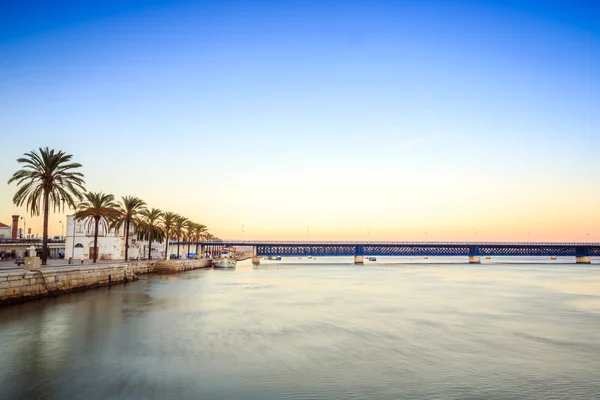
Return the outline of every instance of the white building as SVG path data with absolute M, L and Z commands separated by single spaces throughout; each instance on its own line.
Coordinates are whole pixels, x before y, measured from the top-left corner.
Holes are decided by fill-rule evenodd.
M 12 233 L 11 228 L 10 226 L 0 222 L 0 239 L 9 239 L 12 237 Z
M 94 234 L 95 224 L 93 219 L 89 218 L 79 221 L 74 221 L 74 215 L 68 215 L 66 226 L 65 258 L 84 259 L 93 259 L 94 251 Z M 125 255 L 125 239 L 122 230 L 110 228 L 104 219 L 100 219 L 98 229 L 98 242 L 97 244 L 98 260 L 123 260 Z M 128 255 L 129 259 L 146 259 L 148 256 L 148 241 L 139 241 L 132 226 L 130 227 L 129 238 L 129 250 Z M 152 258 L 157 259 L 164 258 L 164 245 L 153 241 L 152 246 Z

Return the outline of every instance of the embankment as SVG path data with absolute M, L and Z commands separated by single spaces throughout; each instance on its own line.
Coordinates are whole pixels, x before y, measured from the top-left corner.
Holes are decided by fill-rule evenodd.
M 138 279 L 138 275 L 152 273 L 160 262 L 150 261 L 146 262 L 138 262 L 107 264 L 73 267 L 44 267 L 39 270 L 20 270 L 0 272 L 0 305 L 22 302 L 47 296 L 56 295 L 98 287 L 129 282 Z M 168 261 L 172 268 L 171 273 L 207 267 L 211 265 L 211 259 L 203 259 L 199 260 L 188 260 Z

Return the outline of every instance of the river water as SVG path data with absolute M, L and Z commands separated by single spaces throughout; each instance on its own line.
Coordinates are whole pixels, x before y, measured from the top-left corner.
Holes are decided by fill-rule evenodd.
M 0 309 L 0 399 L 505 399 L 600 399 L 600 265 L 580 265 L 552 262 L 466 264 L 449 260 L 389 260 L 358 267 L 346 263 L 349 259 L 285 260 L 254 268 L 244 261 L 235 271 L 199 270 L 172 276 L 149 276 L 130 284 L 91 290 Z

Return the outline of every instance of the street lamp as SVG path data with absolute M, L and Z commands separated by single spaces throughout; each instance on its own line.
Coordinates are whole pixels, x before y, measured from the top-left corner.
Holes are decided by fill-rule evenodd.
M 75 239 L 75 232 L 76 224 L 75 213 L 73 216 L 73 229 L 72 246 L 72 255 L 71 259 L 73 260 L 74 259 L 74 255 Z
M 63 238 L 63 227 L 64 227 L 61 219 L 59 222 L 59 223 L 61 226 L 61 241 Z
M 26 234 L 26 220 L 22 215 L 21 220 L 23 220 L 24 224 L 23 232 L 21 238 L 25 238 L 24 237 Z

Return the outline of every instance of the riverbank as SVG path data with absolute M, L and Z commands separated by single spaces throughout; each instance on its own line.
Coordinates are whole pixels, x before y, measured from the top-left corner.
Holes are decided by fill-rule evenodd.
M 138 279 L 138 275 L 152 273 L 156 266 L 162 261 L 140 261 L 140 262 L 105 264 L 67 267 L 43 268 L 39 270 L 26 270 L 22 269 L 0 272 L 0 305 L 19 303 L 35 299 L 105 286 L 130 282 Z M 176 267 L 176 272 L 181 272 L 189 270 L 210 267 L 211 259 L 201 259 L 199 260 L 185 260 L 169 261 L 169 264 Z

